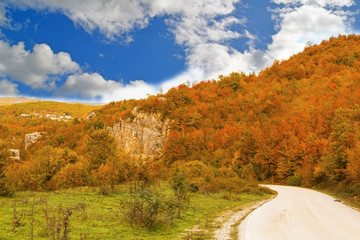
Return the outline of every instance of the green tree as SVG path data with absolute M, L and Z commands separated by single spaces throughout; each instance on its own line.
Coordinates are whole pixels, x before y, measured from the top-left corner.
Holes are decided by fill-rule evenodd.
M 335 113 L 335 118 L 333 119 L 332 126 L 333 130 L 330 137 L 330 145 L 329 149 L 325 154 L 324 159 L 326 166 L 326 172 L 329 177 L 331 181 L 343 181 L 346 177 L 346 171 L 348 160 L 348 149 L 351 147 L 352 143 L 351 139 L 353 135 L 352 124 L 346 116 L 345 112 L 342 108 L 338 108 Z
M 182 169 L 176 168 L 169 182 L 174 192 L 176 200 L 177 210 L 177 217 L 180 218 L 181 216 L 181 211 L 184 205 L 184 201 L 188 198 L 189 188 L 189 184 L 186 178 L 186 174 L 184 170 Z

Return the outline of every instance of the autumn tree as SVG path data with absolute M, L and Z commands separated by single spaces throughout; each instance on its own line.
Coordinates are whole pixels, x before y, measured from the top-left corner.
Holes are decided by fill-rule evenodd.
M 8 146 L 3 140 L 0 140 L 0 196 L 11 196 L 13 192 L 12 191 L 10 187 L 7 179 L 5 176 L 5 167 L 9 165 L 9 161 L 10 153 Z
M 110 160 L 116 158 L 116 152 L 117 152 L 115 139 L 107 129 L 99 129 L 92 132 L 86 144 L 86 155 L 90 162 L 90 166 L 92 170 L 99 168 L 102 164 L 106 164 Z
M 349 149 L 353 143 L 352 142 L 353 139 L 352 126 L 350 122 L 347 118 L 344 109 L 340 108 L 335 111 L 335 117 L 332 123 L 333 129 L 330 139 L 330 148 L 326 153 L 324 157 L 325 163 L 326 163 L 327 173 L 331 181 L 340 181 L 346 179 L 346 171 L 348 160 L 348 154 L 347 149 Z
M 347 153 L 348 155 L 348 161 L 346 173 L 347 173 L 348 177 L 351 181 L 358 182 L 359 182 L 360 178 L 360 143 L 358 142 L 357 141 L 355 145 L 353 148 L 349 149 Z
M 184 202 L 188 197 L 189 187 L 189 183 L 185 172 L 184 169 L 179 168 L 175 168 L 169 181 L 170 185 L 174 192 L 177 203 L 177 217 L 180 218 L 181 216 L 181 211 L 183 207 L 184 203 Z

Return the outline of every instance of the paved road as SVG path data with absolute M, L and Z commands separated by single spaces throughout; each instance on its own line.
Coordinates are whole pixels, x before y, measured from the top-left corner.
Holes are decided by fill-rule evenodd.
M 276 198 L 260 207 L 251 213 L 239 226 L 239 240 L 329 240 L 360 240 L 360 212 L 348 207 L 325 194 L 312 190 L 301 188 L 284 186 L 266 185 L 279 193 Z

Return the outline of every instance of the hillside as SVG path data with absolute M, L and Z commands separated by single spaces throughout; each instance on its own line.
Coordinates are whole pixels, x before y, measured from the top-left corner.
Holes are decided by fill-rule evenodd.
M 257 76 L 234 73 L 229 76 L 219 76 L 218 80 L 200 82 L 191 86 L 181 85 L 170 90 L 165 94 L 160 94 L 141 101 L 126 101 L 109 104 L 98 111 L 98 118 L 110 126 L 120 117 L 125 118 L 131 117 L 131 111 L 136 105 L 142 112 L 160 114 L 161 118 L 170 120 L 170 131 L 164 149 L 162 164 L 169 167 L 180 162 L 189 162 L 197 160 L 215 168 L 230 168 L 240 176 L 262 181 L 287 182 L 309 186 L 326 183 L 332 185 L 340 183 L 350 184 L 358 181 L 360 176 L 359 142 L 360 98 L 360 36 L 351 35 L 333 38 L 318 45 L 309 46 L 302 52 L 285 61 L 275 61 L 272 66 L 264 70 Z M 359 187 L 352 187 L 356 190 L 359 195 Z
M 225 188 L 231 191 L 250 181 L 267 181 L 309 186 L 320 185 L 342 186 L 356 194 L 360 194 L 360 187 L 357 183 L 360 177 L 359 141 L 360 137 L 360 36 L 352 35 L 333 38 L 318 45 L 309 46 L 302 52 L 285 61 L 275 61 L 273 65 L 258 74 L 233 73 L 228 76 L 219 76 L 219 80 L 205 81 L 191 85 L 184 84 L 156 96 L 150 96 L 146 99 L 116 102 L 100 107 L 54 103 L 31 103 L 1 107 L 1 138 L 11 142 L 10 136 L 15 137 L 19 143 L 26 132 L 47 132 L 47 136 L 23 153 L 23 161 L 14 163 L 5 169 L 16 189 L 53 189 L 95 184 L 114 184 L 132 179 L 148 183 L 159 178 L 168 178 L 177 169 L 185 172 L 194 191 L 199 190 L 207 192 Z M 154 149 L 162 148 L 157 153 L 144 157 L 141 152 L 136 155 L 144 158 L 139 160 L 116 141 L 107 129 L 121 122 L 118 128 L 125 135 L 120 138 L 135 141 L 139 134 L 151 130 L 133 125 L 140 122 L 140 113 L 143 120 L 145 115 L 157 122 L 166 122 L 166 138 L 158 143 Z M 54 113 L 73 116 L 71 121 L 57 121 L 32 116 L 33 114 Z M 84 118 L 92 111 L 96 112 L 90 120 Z M 145 144 L 143 139 L 134 145 Z M 150 136 L 157 136 L 157 132 L 150 132 Z M 30 114 L 23 118 L 20 114 Z M 51 159 L 44 157 L 52 155 Z
M 56 135 L 56 132 L 61 132 L 62 128 L 69 125 L 73 122 L 83 119 L 92 111 L 99 108 L 99 106 L 95 106 L 82 104 L 73 104 L 48 101 L 27 101 L 26 99 L 20 100 L 16 98 L 15 102 L 24 101 L 23 103 L 11 103 L 8 98 L 0 98 L 0 101 L 8 103 L 0 107 L 0 138 L 9 142 L 12 148 L 19 149 L 24 147 L 24 139 L 25 135 L 35 132 L 45 132 L 52 136 Z

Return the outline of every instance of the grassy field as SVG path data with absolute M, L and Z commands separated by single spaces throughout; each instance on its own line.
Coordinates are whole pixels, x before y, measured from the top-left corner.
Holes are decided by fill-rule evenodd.
M 168 221 L 151 231 L 136 226 L 132 226 L 124 219 L 124 211 L 121 204 L 125 199 L 129 199 L 130 194 L 126 186 L 118 186 L 114 194 L 108 195 L 102 195 L 98 193 L 97 189 L 87 188 L 70 189 L 65 191 L 47 192 L 18 192 L 14 198 L 0 198 L 0 240 L 41 239 L 56 239 L 56 231 L 62 231 L 58 234 L 62 235 L 65 227 L 69 233 L 69 239 L 183 239 L 202 239 L 186 232 L 186 230 L 198 225 L 205 226 L 220 213 L 256 201 L 269 198 L 271 194 L 258 194 L 250 193 L 232 194 L 220 192 L 209 195 L 198 193 L 192 193 L 186 207 L 183 211 L 181 218 Z M 161 187 L 161 192 L 167 196 L 172 196 L 171 190 L 165 185 Z

